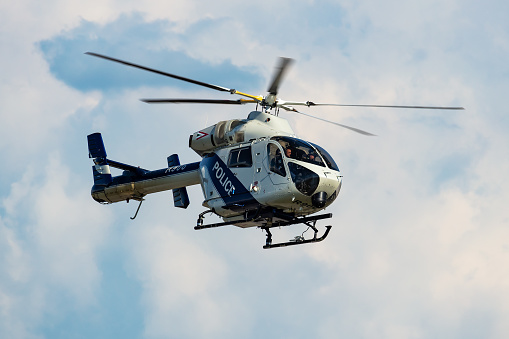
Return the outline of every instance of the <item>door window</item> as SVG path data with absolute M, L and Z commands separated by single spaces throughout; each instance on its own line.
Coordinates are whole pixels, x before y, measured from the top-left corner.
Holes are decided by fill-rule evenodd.
M 270 142 L 267 146 L 267 150 L 269 165 L 269 170 L 272 172 L 284 177 L 286 177 L 286 172 L 284 166 L 283 158 L 282 157 L 281 152 L 278 146 Z

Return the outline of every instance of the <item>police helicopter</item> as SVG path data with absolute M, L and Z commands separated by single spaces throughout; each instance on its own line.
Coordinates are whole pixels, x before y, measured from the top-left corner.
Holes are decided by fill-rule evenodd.
M 93 199 L 103 204 L 134 200 L 140 202 L 132 220 L 136 218 L 142 203 L 148 194 L 169 190 L 173 192 L 174 206 L 185 209 L 190 204 L 186 186 L 201 185 L 204 197 L 203 206 L 207 209 L 198 215 L 196 230 L 232 225 L 244 228 L 257 227 L 266 231 L 266 241 L 264 249 L 309 243 L 320 242 L 326 238 L 332 226 L 326 226 L 323 235 L 319 236 L 316 221 L 333 217 L 331 213 L 313 215 L 331 205 L 338 196 L 342 183 L 342 175 L 332 156 L 321 146 L 298 138 L 287 121 L 279 116 L 279 109 L 308 116 L 369 136 L 374 134 L 298 111 L 294 106 L 331 106 L 442 109 L 457 110 L 463 107 L 359 105 L 316 103 L 311 101 L 286 101 L 277 97 L 279 85 L 292 59 L 281 57 L 265 96 L 258 96 L 176 75 L 96 53 L 88 52 L 86 54 L 212 89 L 241 96 L 239 100 L 211 99 L 140 99 L 147 103 L 196 103 L 242 105 L 250 103 L 255 104 L 257 109 L 249 113 L 246 119 L 236 119 L 222 121 L 193 133 L 189 138 L 189 146 L 202 158 L 199 162 L 180 164 L 178 154 L 167 157 L 168 168 L 149 170 L 108 159 L 101 133 L 88 134 L 89 157 L 94 161 L 93 172 L 94 184 L 91 191 Z M 303 224 L 315 232 L 311 238 L 305 239 L 302 234 L 287 242 L 272 243 L 271 228 Z M 210 213 L 221 217 L 223 221 L 218 223 L 204 224 L 205 215 Z M 122 170 L 122 175 L 111 176 L 110 166 Z

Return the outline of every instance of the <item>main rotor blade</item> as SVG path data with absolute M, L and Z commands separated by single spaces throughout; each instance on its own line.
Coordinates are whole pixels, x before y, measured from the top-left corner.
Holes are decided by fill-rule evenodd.
M 278 91 L 279 84 L 282 79 L 287 68 L 293 60 L 294 59 L 281 57 L 279 60 L 279 63 L 277 67 L 270 85 L 267 91 L 271 94 L 276 95 L 277 95 Z
M 235 100 L 208 99 L 139 99 L 144 102 L 152 104 L 157 103 L 176 103 L 174 104 L 183 103 L 196 103 L 217 104 L 221 104 L 242 105 L 248 103 L 256 103 L 256 100 L 247 100 L 243 99 Z
M 370 133 L 359 129 L 348 126 L 331 121 L 308 114 L 298 111 L 295 108 L 287 106 L 281 106 L 283 109 L 310 117 L 316 119 L 329 123 L 342 127 L 367 136 L 377 136 L 375 135 Z
M 385 105 L 373 105 L 351 104 L 336 104 L 320 103 L 316 103 L 309 101 L 304 102 L 284 102 L 284 105 L 294 105 L 315 106 L 329 106 L 352 107 L 362 107 L 385 108 L 395 108 L 418 109 L 430 109 L 451 110 L 464 110 L 464 107 L 455 107 L 433 106 L 419 106 Z
M 216 90 L 225 92 L 229 92 L 232 94 L 236 94 L 256 100 L 257 102 L 261 102 L 264 98 L 260 96 L 256 96 L 237 91 L 237 90 L 224 87 L 195 80 L 166 72 L 154 69 L 122 60 L 92 52 L 86 52 L 86 54 L 119 63 L 151 72 L 180 80 L 198 85 Z
M 86 52 L 85 54 L 101 58 L 133 67 L 151 72 L 180 80 L 198 85 L 220 91 L 229 92 L 233 94 L 237 91 L 224 87 L 206 83 L 165 72 L 129 62 L 107 56 L 92 52 Z

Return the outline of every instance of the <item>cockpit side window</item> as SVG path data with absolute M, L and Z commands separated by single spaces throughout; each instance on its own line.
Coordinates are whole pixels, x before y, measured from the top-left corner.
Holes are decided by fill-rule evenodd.
M 228 167 L 251 167 L 252 163 L 251 146 L 247 146 L 249 147 L 245 147 L 231 150 L 228 159 Z
M 270 139 L 276 141 L 281 145 L 284 150 L 284 155 L 288 158 L 306 162 L 312 164 L 324 167 L 326 167 L 322 158 L 315 150 L 311 145 L 302 140 L 297 139 L 289 137 L 274 137 Z
M 281 153 L 281 152 L 278 146 L 270 142 L 267 146 L 267 150 L 269 166 L 269 170 L 274 173 L 275 173 L 284 177 L 286 177 L 286 173 L 283 160 Z

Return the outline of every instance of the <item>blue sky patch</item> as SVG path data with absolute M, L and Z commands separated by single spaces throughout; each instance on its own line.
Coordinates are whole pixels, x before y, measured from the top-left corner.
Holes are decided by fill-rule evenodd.
M 162 47 L 170 34 L 174 34 L 178 40 L 185 37 L 171 31 L 173 24 L 165 19 L 146 23 L 141 14 L 121 15 L 117 20 L 106 25 L 101 25 L 83 20 L 78 27 L 47 40 L 41 41 L 38 45 L 55 77 L 68 85 L 81 91 L 100 90 L 117 90 L 147 86 L 157 87 L 162 86 L 175 86 L 181 88 L 196 88 L 196 86 L 174 79 L 90 56 L 83 53 L 90 51 L 197 80 L 244 91 L 259 90 L 264 88 L 265 80 L 252 71 L 235 66 L 228 60 L 215 65 L 189 57 L 185 52 L 166 49 Z M 208 18 L 208 25 L 213 24 Z

